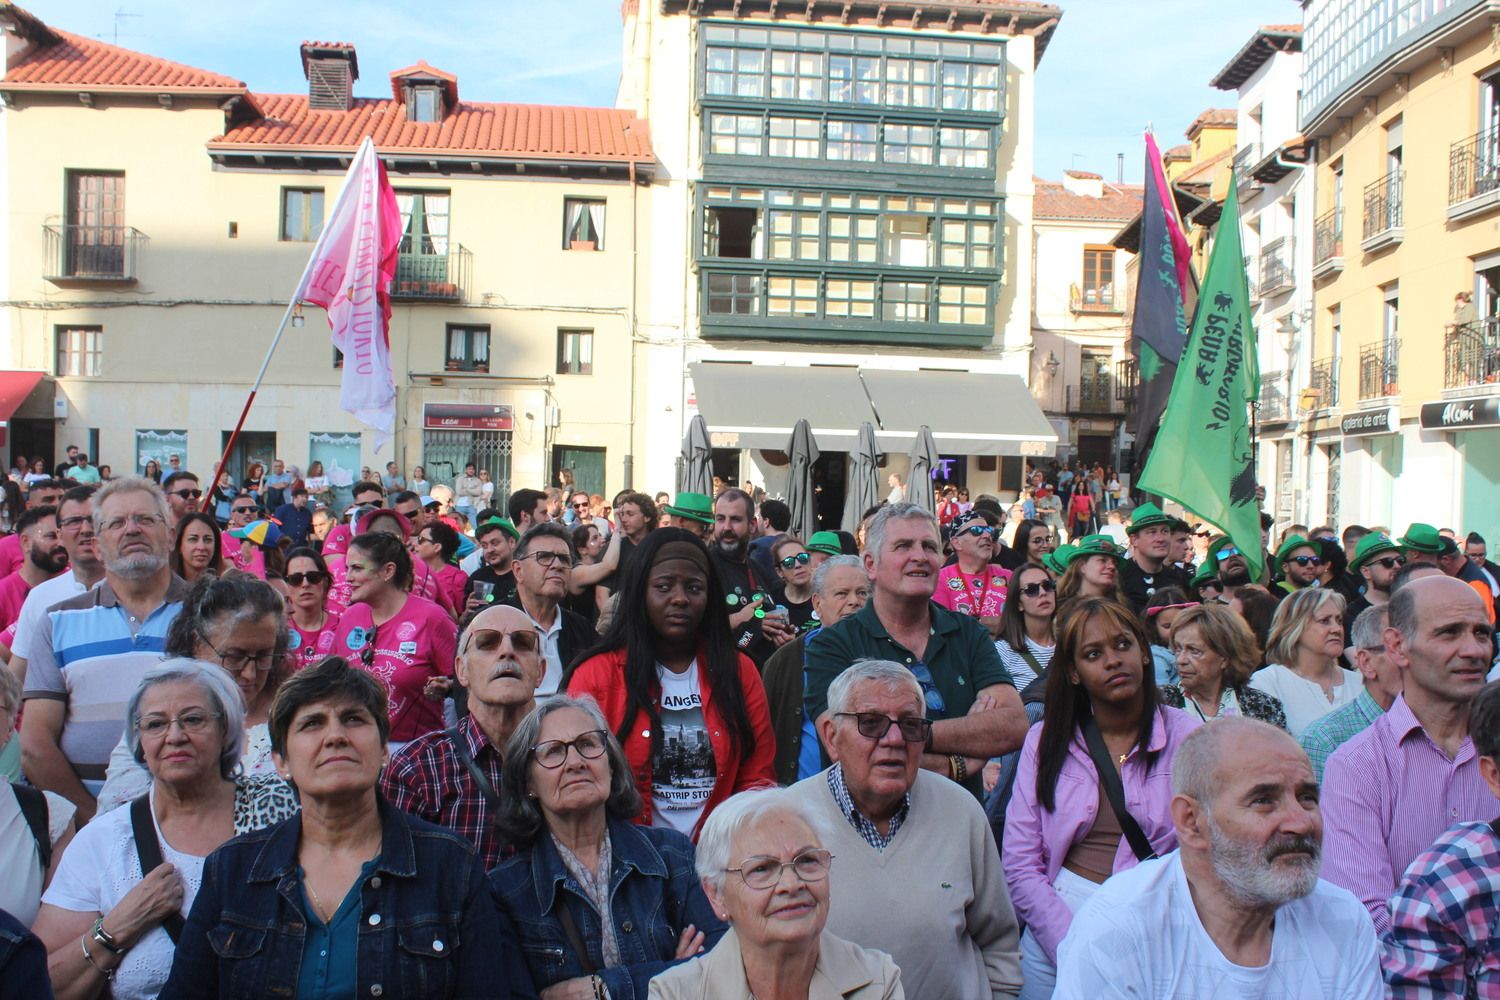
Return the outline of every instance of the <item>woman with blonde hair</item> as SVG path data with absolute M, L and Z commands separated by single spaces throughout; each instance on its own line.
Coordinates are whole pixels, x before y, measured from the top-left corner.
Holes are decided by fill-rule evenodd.
M 1297 739 L 1313 722 L 1355 699 L 1363 688 L 1359 673 L 1340 666 L 1338 660 L 1344 648 L 1343 612 L 1345 604 L 1343 597 L 1332 590 L 1317 587 L 1299 590 L 1284 598 L 1276 609 L 1267 642 L 1266 655 L 1268 665 L 1251 676 L 1250 686 L 1279 699 L 1285 711 L 1288 732 Z
M 1248 681 L 1261 664 L 1261 652 L 1251 631 L 1242 618 L 1224 605 L 1209 604 L 1182 609 L 1172 627 L 1171 646 L 1177 665 L 1180 683 L 1163 685 L 1160 690 L 1163 703 L 1184 710 L 1205 722 L 1218 717 L 1241 715 L 1262 720 L 1285 730 L 1286 718 L 1280 699 L 1248 686 Z
M 1099 597 L 1129 605 L 1120 586 L 1120 575 L 1124 560 L 1123 550 L 1108 535 L 1096 534 L 1081 538 L 1071 546 L 1071 550 L 1058 560 L 1066 566 L 1057 588 L 1057 603 L 1059 607 L 1077 597 Z

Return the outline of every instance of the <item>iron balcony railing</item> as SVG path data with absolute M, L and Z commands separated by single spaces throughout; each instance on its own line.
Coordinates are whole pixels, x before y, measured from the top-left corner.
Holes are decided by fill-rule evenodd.
M 1364 192 L 1363 239 L 1368 240 L 1403 227 L 1403 172 L 1394 171 L 1366 186 Z
M 1398 361 L 1400 346 L 1399 338 L 1372 343 L 1361 346 L 1359 361 L 1359 396 L 1361 400 L 1375 399 L 1399 395 Z
M 1314 360 L 1310 369 L 1309 385 L 1304 398 L 1304 409 L 1320 409 L 1338 406 L 1339 400 L 1339 381 L 1338 377 L 1339 359 L 1334 356 Z
M 1138 361 L 1134 358 L 1127 358 L 1116 363 L 1115 399 L 1123 406 L 1129 406 L 1135 402 L 1139 384 L 1139 368 Z
M 1254 167 L 1261 160 L 1260 143 L 1251 143 L 1238 149 L 1233 158 L 1233 170 L 1241 193 L 1258 186 L 1251 172 Z
M 45 225 L 44 230 L 45 241 L 44 256 L 45 277 L 50 280 L 133 282 L 137 279 L 136 269 L 138 249 L 145 240 L 145 235 L 133 227 L 81 225 Z
M 1341 207 L 1335 207 L 1316 219 L 1314 223 L 1314 267 L 1321 265 L 1344 256 L 1343 239 L 1343 213 Z
M 1445 339 L 1445 388 L 1456 388 L 1500 384 L 1500 319 L 1493 317 L 1481 321 L 1462 325 L 1450 331 Z
M 1500 190 L 1500 128 L 1493 127 L 1450 146 L 1449 185 L 1448 202 L 1450 206 Z
M 470 283 L 473 254 L 460 244 L 445 254 L 400 253 L 391 295 L 393 299 L 440 301 L 460 301 Z
M 1293 287 L 1293 261 L 1294 241 L 1292 237 L 1282 237 L 1267 244 L 1260 254 L 1260 271 L 1259 296 L 1268 297 L 1286 292 Z
M 1261 390 L 1257 407 L 1258 419 L 1262 422 L 1282 422 L 1290 419 L 1290 407 L 1286 389 L 1287 383 L 1287 372 L 1279 370 L 1261 373 Z
M 1089 414 L 1091 413 L 1104 414 L 1119 412 L 1121 408 L 1113 393 L 1111 376 L 1106 372 L 1082 378 L 1078 384 L 1068 386 L 1066 393 L 1067 412 Z

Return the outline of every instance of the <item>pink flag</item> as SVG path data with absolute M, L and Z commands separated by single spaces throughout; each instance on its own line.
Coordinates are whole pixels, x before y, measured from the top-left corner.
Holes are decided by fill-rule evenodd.
M 394 430 L 396 398 L 389 345 L 390 285 L 396 272 L 402 225 L 395 195 L 371 140 L 366 137 L 353 160 L 342 189 L 314 249 L 294 299 L 325 307 L 332 332 L 332 343 L 344 354 L 340 407 L 374 429 L 377 452 L 389 440 Z

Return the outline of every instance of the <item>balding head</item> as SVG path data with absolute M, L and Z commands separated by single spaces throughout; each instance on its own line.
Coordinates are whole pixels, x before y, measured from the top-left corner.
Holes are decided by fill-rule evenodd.
M 486 709 L 530 704 L 544 676 L 545 664 L 541 648 L 541 635 L 533 621 L 520 609 L 504 605 L 494 605 L 486 608 L 475 616 L 461 638 L 456 666 L 458 679 L 469 691 L 476 716 L 480 716 Z
M 1461 580 L 1433 575 L 1410 580 L 1393 593 L 1384 640 L 1390 659 L 1402 672 L 1405 699 L 1419 721 L 1434 720 L 1445 707 L 1467 704 L 1483 686 L 1493 653 L 1492 628 L 1484 603 L 1475 590 Z
M 1172 794 L 1190 797 L 1210 807 L 1214 796 L 1240 771 L 1255 771 L 1257 755 L 1269 747 L 1287 750 L 1306 758 L 1298 743 L 1285 731 L 1262 721 L 1240 716 L 1225 716 L 1191 733 L 1180 746 L 1172 759 Z

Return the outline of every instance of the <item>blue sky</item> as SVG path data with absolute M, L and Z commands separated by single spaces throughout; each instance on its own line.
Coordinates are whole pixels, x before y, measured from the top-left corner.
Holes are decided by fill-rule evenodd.
M 385 75 L 420 58 L 458 75 L 462 95 L 478 100 L 609 106 L 614 103 L 621 48 L 619 0 L 430 0 L 422 4 L 344 0 L 268 0 L 231 4 L 226 0 L 22 0 L 22 5 L 58 28 L 112 42 L 145 52 L 238 77 L 260 92 L 296 92 L 304 88 L 297 48 L 302 39 L 354 41 L 363 73 L 357 95 L 386 94 Z M 1035 173 L 1051 178 L 1074 166 L 1115 177 L 1116 153 L 1125 153 L 1125 179 L 1138 180 L 1142 173 L 1141 130 L 1153 123 L 1164 148 L 1181 141 L 1183 130 L 1203 108 L 1232 105 L 1234 94 L 1215 91 L 1207 83 L 1261 24 L 1300 21 L 1300 7 L 1290 0 L 1060 0 L 1065 14 L 1041 65 L 1037 80 Z

